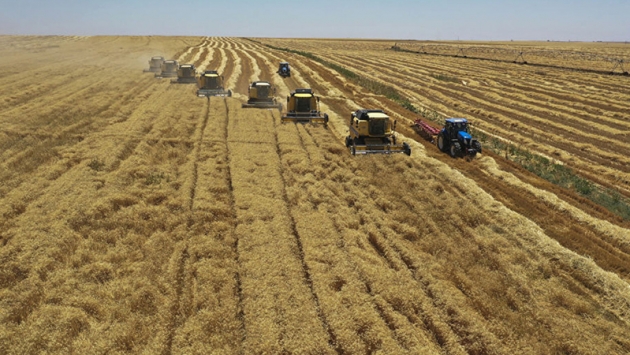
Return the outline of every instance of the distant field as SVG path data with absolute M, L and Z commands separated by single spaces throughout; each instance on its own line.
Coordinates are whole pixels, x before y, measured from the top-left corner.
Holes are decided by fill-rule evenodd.
M 471 120 L 477 129 L 564 164 L 603 188 L 630 198 L 630 103 L 629 78 L 461 58 L 430 56 L 387 50 L 395 42 L 335 40 L 174 37 L 0 37 L 0 354 L 60 353 L 235 354 L 621 354 L 630 353 L 630 222 L 568 189 L 558 187 L 489 149 L 472 161 L 450 158 L 408 127 L 417 116 L 386 97 L 371 92 L 324 65 L 265 45 L 308 52 L 370 79 L 394 87 L 418 107 Z M 350 112 L 359 108 L 381 108 L 398 121 L 401 138 L 412 146 L 412 156 L 351 156 L 343 144 Z M 250 81 L 265 80 L 276 86 L 281 103 L 292 89 L 311 86 L 321 98 L 321 109 L 331 117 L 329 126 L 282 124 L 278 110 L 241 109 Z M 155 54 L 221 72 L 235 97 L 197 99 L 194 85 L 173 85 L 142 71 Z M 621 44 L 564 44 L 570 48 L 624 55 L 629 51 Z M 275 73 L 279 61 L 290 61 L 293 76 L 283 79 Z M 542 49 L 560 44 L 533 43 Z

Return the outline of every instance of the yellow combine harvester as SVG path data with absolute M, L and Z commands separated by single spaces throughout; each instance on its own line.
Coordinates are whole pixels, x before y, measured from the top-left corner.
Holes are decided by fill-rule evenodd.
M 217 71 L 206 71 L 198 78 L 198 84 L 199 88 L 196 94 L 200 97 L 221 96 L 227 96 L 231 98 L 232 94 L 231 90 L 225 90 L 223 85 L 224 85 L 224 76 L 219 76 Z
M 319 123 L 327 124 L 329 119 L 328 115 L 319 111 L 319 97 L 315 96 L 311 88 L 300 88 L 291 93 L 287 98 L 287 113 L 282 116 L 282 122 Z
M 178 62 L 174 60 L 167 60 L 162 63 L 160 72 L 155 74 L 155 78 L 159 78 L 176 77 L 179 66 Z
M 158 56 L 153 56 L 149 61 L 149 65 L 151 66 L 147 69 L 144 69 L 143 72 L 150 72 L 157 73 L 161 72 L 161 66 L 164 61 L 164 57 Z
M 183 64 L 178 67 L 177 73 L 177 79 L 171 80 L 171 83 L 178 84 L 193 84 L 197 82 L 196 74 L 197 76 L 196 67 L 192 64 Z
M 273 96 L 276 91 L 274 87 L 268 82 L 264 81 L 255 81 L 250 84 L 249 89 L 249 98 L 246 104 L 242 104 L 242 108 L 277 108 L 278 110 L 282 110 L 282 104 L 277 103 L 276 99 Z
M 353 155 L 360 154 L 381 154 L 400 153 L 411 154 L 411 148 L 407 143 L 397 144 L 395 132 L 396 120 L 392 123 L 390 118 L 381 110 L 370 110 L 364 109 L 353 112 L 350 118 L 349 131 L 350 135 L 346 139 L 345 143 Z

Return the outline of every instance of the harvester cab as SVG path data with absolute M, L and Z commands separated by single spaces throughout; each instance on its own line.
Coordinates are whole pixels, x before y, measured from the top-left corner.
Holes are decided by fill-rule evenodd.
M 289 77 L 291 76 L 290 67 L 288 62 L 280 62 L 278 71 L 276 72 L 283 77 Z
M 282 122 L 317 123 L 322 123 L 327 125 L 329 118 L 327 114 L 322 114 L 319 109 L 319 97 L 314 95 L 312 89 L 308 88 L 299 88 L 292 92 L 287 98 L 287 113 L 282 116 Z
M 444 128 L 439 132 L 437 140 L 437 145 L 440 150 L 444 152 L 450 152 L 450 155 L 455 158 L 460 156 L 473 157 L 478 153 L 482 152 L 481 143 L 475 139 L 473 139 L 469 131 L 468 121 L 463 118 L 451 118 L 446 120 Z
M 224 77 L 219 75 L 217 71 L 206 71 L 198 78 L 198 84 L 199 88 L 196 94 L 200 97 L 220 96 L 224 96 L 231 97 L 233 91 L 224 89 Z
M 264 81 L 255 81 L 250 84 L 248 92 L 249 92 L 249 98 L 246 104 L 242 104 L 242 108 L 277 108 L 278 110 L 282 110 L 282 104 L 279 104 L 274 96 L 276 92 L 275 88 L 268 82 Z
M 155 74 L 155 78 L 159 78 L 176 77 L 179 66 L 178 62 L 174 60 L 167 60 L 162 63 L 160 72 Z
M 196 74 L 197 76 L 196 67 L 192 64 L 183 64 L 178 67 L 177 73 L 177 79 L 171 80 L 171 83 L 188 84 L 193 84 L 197 82 Z
M 389 116 L 381 110 L 373 110 L 363 109 L 352 112 L 349 124 L 349 135 L 346 139 L 345 143 L 353 155 L 360 154 L 383 154 L 400 153 L 411 154 L 411 148 L 407 143 L 397 144 L 395 132 L 396 121 L 392 122 Z
M 147 72 L 160 73 L 161 71 L 161 66 L 164 61 L 164 57 L 158 56 L 154 56 L 148 61 L 150 65 L 148 69 L 144 69 L 143 72 Z

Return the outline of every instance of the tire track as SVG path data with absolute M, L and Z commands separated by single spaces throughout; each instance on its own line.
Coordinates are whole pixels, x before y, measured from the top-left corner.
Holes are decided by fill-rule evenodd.
M 193 171 L 192 175 L 193 180 L 190 192 L 190 202 L 189 209 L 192 211 L 194 208 L 195 195 L 197 187 L 198 175 L 198 163 L 200 159 L 200 151 L 202 147 L 204 138 L 204 134 L 207 126 L 210 115 L 210 100 L 208 97 L 205 115 L 203 115 L 203 121 L 200 126 L 199 131 L 199 137 L 196 143 L 195 153 L 195 161 L 193 165 Z
M 239 101 L 226 97 L 230 113 L 228 133 L 228 144 L 230 152 L 230 169 L 238 222 L 236 233 L 238 240 L 239 257 L 242 271 L 240 280 L 247 337 L 244 344 L 244 352 L 249 353 L 253 351 L 275 353 L 300 351 L 331 353 L 327 330 L 318 316 L 317 306 L 309 288 L 299 256 L 299 249 L 291 225 L 291 221 L 283 195 L 284 190 L 275 140 L 275 125 L 265 110 L 241 110 Z M 250 124 L 258 118 L 259 124 Z M 252 143 L 252 136 L 257 138 Z
M 186 274 L 185 273 L 190 256 L 188 252 L 188 247 L 184 241 L 184 245 L 177 248 L 171 257 L 168 272 L 171 276 L 171 281 L 175 286 L 175 296 L 168 307 L 169 311 L 169 317 L 166 322 L 165 326 L 167 333 L 165 343 L 161 355 L 171 355 L 173 352 L 173 342 L 177 330 L 184 322 L 181 312 L 182 308 L 182 301 L 185 285 Z
M 335 342 L 336 336 L 332 331 L 330 326 L 325 316 L 322 311 L 319 298 L 313 287 L 313 280 L 311 276 L 311 272 L 305 260 L 304 249 L 301 237 L 298 231 L 296 222 L 289 212 L 290 218 L 290 227 L 297 245 L 298 256 L 301 264 L 304 279 L 305 279 L 315 304 L 317 316 L 328 334 L 328 344 L 335 349 Z M 282 198 L 289 211 L 290 204 L 286 189 L 287 182 L 283 174 L 280 174 L 282 181 L 283 188 L 282 191 Z M 282 124 L 280 118 L 274 110 L 266 110 L 274 124 L 277 126 Z M 276 153 L 281 161 L 283 157 L 280 147 L 277 130 L 274 130 L 274 137 L 276 149 Z M 337 353 L 341 353 L 340 349 L 336 348 Z M 302 141 L 302 148 L 305 148 Z
M 362 265 L 367 257 L 352 250 L 348 247 L 356 243 L 350 238 L 344 238 L 348 233 L 346 229 L 348 222 L 341 222 L 342 218 L 335 218 L 333 223 L 338 235 L 342 236 L 342 249 L 347 258 L 353 264 L 352 268 L 357 270 L 360 282 L 364 284 L 372 302 L 374 309 L 378 311 L 379 315 L 392 331 L 392 338 L 396 339 L 403 348 L 408 341 L 402 341 L 402 335 L 397 332 L 405 327 L 399 328 L 393 325 L 391 317 L 386 312 L 384 302 L 399 310 L 404 317 L 408 325 L 412 327 L 420 327 L 426 331 L 425 337 L 434 339 L 437 344 L 449 353 L 457 354 L 464 353 L 462 348 L 459 344 L 459 338 L 446 323 L 442 320 L 443 316 L 437 315 L 435 305 L 428 307 L 426 298 L 430 295 L 423 288 L 424 296 L 413 291 L 415 283 L 409 284 L 410 279 L 402 280 L 400 273 L 405 268 L 403 263 L 392 258 L 393 254 L 390 248 L 380 242 L 381 238 L 372 232 L 366 232 L 365 242 L 359 239 L 361 250 L 365 250 L 365 246 L 369 245 L 373 247 L 374 253 L 387 262 L 385 267 L 396 271 L 385 276 L 400 280 L 396 284 L 406 284 L 405 293 L 412 292 L 415 300 L 422 300 L 417 306 L 413 308 L 413 312 L 405 312 L 405 307 L 401 307 L 400 303 L 405 303 L 410 301 L 403 301 L 406 297 L 400 294 L 396 296 L 396 301 L 393 305 L 387 299 L 392 297 L 386 294 L 380 295 L 377 290 L 384 293 L 386 289 L 382 287 L 383 280 L 379 280 L 379 275 L 387 273 L 383 270 L 369 272 L 368 268 Z M 373 211 L 368 218 L 360 206 L 369 206 L 368 201 L 376 200 L 374 194 L 369 196 L 357 191 L 353 191 L 348 197 L 341 194 L 342 198 L 353 201 L 351 208 L 351 213 L 345 212 L 337 214 L 344 215 L 359 215 L 358 227 L 349 227 L 353 229 L 370 230 L 375 227 L 368 227 L 370 221 L 378 218 Z M 322 134 L 314 129 L 308 129 L 309 134 L 320 133 L 313 137 L 315 143 L 322 138 Z M 319 151 L 325 150 L 321 144 L 317 146 Z M 371 260 L 370 265 L 375 263 Z M 338 191 L 335 195 L 339 195 Z
M 243 304 L 243 291 L 241 279 L 241 273 L 242 267 L 240 259 L 239 238 L 234 227 L 233 232 L 235 237 L 232 247 L 235 257 L 235 261 L 237 268 L 235 275 L 237 289 L 238 305 L 238 317 L 240 321 L 240 335 L 239 354 L 244 354 L 243 344 L 247 338 L 246 325 L 245 327 L 246 321 Z M 226 101 L 224 98 L 223 102 L 226 112 L 224 126 L 225 127 L 224 134 L 224 143 L 227 151 L 226 160 L 226 166 L 227 178 L 229 183 L 230 197 L 230 206 L 232 214 L 236 219 L 237 214 L 234 193 L 233 180 L 230 165 L 230 158 L 231 154 L 229 149 L 228 138 L 228 130 L 230 114 L 230 111 Z
M 185 271 L 186 283 L 185 292 L 180 300 L 179 312 L 181 319 L 172 333 L 172 353 L 189 353 L 195 349 L 205 348 L 220 349 L 227 353 L 243 353 L 242 347 L 245 336 L 244 319 L 242 309 L 242 299 L 238 240 L 234 230 L 236 229 L 234 199 L 231 186 L 231 173 L 229 169 L 229 151 L 227 145 L 227 125 L 230 114 L 224 98 L 211 97 L 205 107 L 203 122 L 199 121 L 195 136 L 196 146 L 192 153 L 192 158 L 187 167 L 193 171 L 186 186 L 195 187 L 195 193 L 187 223 L 188 232 L 181 243 L 186 243 L 191 260 Z M 199 332 L 199 328 L 212 330 L 210 336 Z

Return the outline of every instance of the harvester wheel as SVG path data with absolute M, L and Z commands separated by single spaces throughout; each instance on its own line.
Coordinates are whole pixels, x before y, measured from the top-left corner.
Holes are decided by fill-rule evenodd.
M 348 149 L 352 144 L 352 140 L 350 136 L 347 136 L 345 140 L 345 144 Z
M 403 145 L 403 149 L 405 154 L 409 156 L 411 155 L 411 149 L 408 143 L 404 142 Z
M 228 90 L 228 97 L 231 97 L 232 95 L 232 91 L 230 90 Z
M 351 153 L 353 156 L 356 155 L 356 147 L 357 146 L 353 145 L 351 147 Z

